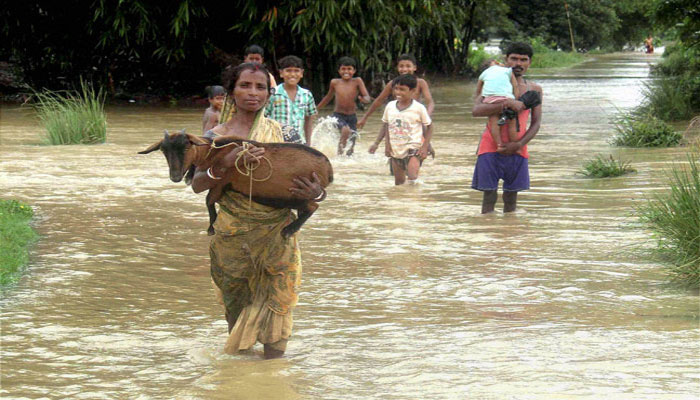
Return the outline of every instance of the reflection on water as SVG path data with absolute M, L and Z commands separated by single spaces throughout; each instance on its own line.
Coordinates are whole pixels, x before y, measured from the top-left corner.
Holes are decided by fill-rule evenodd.
M 18 285 L 2 295 L 2 398 L 175 398 L 179 399 L 340 398 L 366 399 L 447 398 L 559 398 L 696 399 L 700 391 L 698 297 L 666 287 L 660 266 L 648 260 L 638 246 L 650 237 L 636 226 L 632 208 L 663 187 L 666 162 L 680 158 L 684 149 L 612 149 L 607 142 L 611 134 L 610 115 L 639 103 L 642 84 L 648 77 L 648 56 L 629 54 L 602 57 L 568 70 L 541 71 L 532 76 L 545 90 L 543 127 L 531 145 L 532 190 L 521 194 L 518 213 L 479 215 L 481 194 L 469 189 L 476 145 L 485 121 L 469 116 L 474 85 L 462 81 L 434 84 L 436 158 L 423 164 L 420 185 L 395 187 L 382 154 L 370 155 L 365 150 L 380 128 L 379 115 L 369 121 L 355 156 L 334 158 L 335 181 L 326 200 L 301 231 L 305 273 L 299 305 L 295 312 L 295 332 L 284 360 L 260 361 L 261 348 L 235 357 L 221 353 L 227 326 L 209 285 L 205 200 L 183 185 L 169 182 L 165 159 L 156 153 L 146 156 L 135 153 L 161 137 L 163 129 L 197 132 L 202 109 L 115 107 L 108 109 L 108 143 L 100 146 L 39 147 L 38 126 L 27 109 L 2 107 L 0 182 L 6 196 L 28 202 L 36 208 L 42 241 L 37 245 L 30 270 Z M 586 180 L 575 175 L 584 159 L 610 151 L 631 160 L 638 173 L 626 177 L 601 180 Z

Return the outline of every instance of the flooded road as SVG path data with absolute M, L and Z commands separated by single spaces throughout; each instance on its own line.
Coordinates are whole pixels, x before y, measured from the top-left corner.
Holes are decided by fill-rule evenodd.
M 543 126 L 530 145 L 531 190 L 520 194 L 518 213 L 480 215 L 481 193 L 470 189 L 477 143 L 486 120 L 470 117 L 474 84 L 462 81 L 434 84 L 436 159 L 424 162 L 419 185 L 394 187 L 383 155 L 368 155 L 366 149 L 379 130 L 381 112 L 369 120 L 354 158 L 334 158 L 335 179 L 326 201 L 300 231 L 305 272 L 292 336 L 285 358 L 262 362 L 260 344 L 253 354 L 231 356 L 222 353 L 227 326 L 210 284 L 205 197 L 169 180 L 166 162 L 160 154 L 135 154 L 162 137 L 163 129 L 199 132 L 203 108 L 108 107 L 108 144 L 93 146 L 39 146 L 38 127 L 31 111 L 3 105 L 0 130 L 0 184 L 4 197 L 25 201 L 35 208 L 40 239 L 27 274 L 0 298 L 2 339 L 0 397 L 11 399 L 516 399 L 567 398 L 586 399 L 698 399 L 700 391 L 700 340 L 698 295 L 667 287 L 662 269 L 639 248 L 651 235 L 637 226 L 634 208 L 665 187 L 664 171 L 672 160 L 683 159 L 684 149 L 622 149 L 609 146 L 612 114 L 636 106 L 653 57 L 636 54 L 605 55 L 567 70 L 541 70 L 529 76 L 544 89 Z M 584 160 L 602 152 L 629 159 L 638 172 L 624 177 L 600 180 L 583 179 L 576 174 Z

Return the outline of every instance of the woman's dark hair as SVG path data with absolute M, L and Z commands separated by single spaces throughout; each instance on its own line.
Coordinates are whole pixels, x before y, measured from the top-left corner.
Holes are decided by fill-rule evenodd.
M 417 66 L 417 61 L 415 57 L 411 54 L 406 53 L 401 55 L 397 58 L 397 65 L 398 63 L 398 62 L 406 60 L 410 61 L 415 65 L 413 66 Z
M 392 85 L 394 87 L 397 85 L 401 85 L 409 87 L 411 90 L 417 87 L 417 78 L 412 74 L 404 74 L 399 76 L 393 80 Z
M 258 54 L 262 57 L 264 58 L 264 52 L 263 48 L 255 44 L 249 46 L 245 49 L 244 56 L 248 56 L 250 54 Z
M 235 67 L 230 66 L 225 69 L 222 75 L 222 80 L 227 93 L 232 93 L 236 83 L 242 73 L 247 70 L 255 72 L 260 71 L 264 73 L 270 94 L 273 94 L 274 89 L 270 87 L 270 74 L 264 65 L 256 63 L 243 63 Z
M 356 65 L 356 61 L 353 58 L 346 56 L 342 57 L 338 60 L 338 69 L 342 66 L 351 66 L 356 69 L 357 69 Z
M 527 55 L 532 60 L 533 52 L 532 46 L 527 43 L 521 42 L 514 42 L 507 45 L 505 52 L 507 58 L 509 54 L 514 54 Z
M 279 60 L 279 69 L 282 70 L 286 68 L 291 68 L 289 67 L 303 69 L 303 61 L 298 57 L 293 55 L 289 55 L 284 57 Z

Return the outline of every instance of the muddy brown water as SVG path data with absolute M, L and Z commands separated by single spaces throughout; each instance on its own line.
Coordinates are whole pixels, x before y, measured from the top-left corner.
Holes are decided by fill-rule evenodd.
M 159 153 L 144 157 L 135 153 L 161 137 L 163 128 L 198 132 L 202 108 L 108 107 L 108 142 L 102 146 L 38 146 L 40 128 L 29 110 L 3 105 L 0 130 L 0 185 L 3 197 L 22 200 L 34 206 L 41 240 L 35 247 L 27 275 L 1 296 L 1 398 L 142 399 L 526 399 L 553 398 L 600 399 L 697 399 L 700 392 L 700 341 L 698 296 L 666 286 L 664 271 L 641 250 L 651 234 L 637 226 L 634 208 L 665 187 L 665 170 L 673 160 L 683 159 L 684 149 L 620 149 L 609 146 L 612 114 L 637 105 L 654 56 L 619 54 L 598 57 L 568 70 L 540 70 L 530 76 L 544 88 L 543 128 L 530 145 L 532 189 L 521 194 L 518 213 L 479 215 L 481 194 L 470 189 L 476 146 L 485 120 L 470 117 L 474 84 L 458 80 L 434 85 L 436 158 L 423 164 L 419 186 L 394 187 L 383 156 L 365 153 L 378 130 L 381 113 L 370 118 L 355 158 L 334 158 L 335 178 L 326 201 L 300 232 L 304 266 L 303 286 L 295 316 L 294 334 L 284 359 L 262 361 L 259 345 L 252 354 L 231 356 L 222 353 L 227 323 L 214 299 L 209 276 L 204 196 L 169 181 L 165 160 Z M 630 159 L 637 173 L 621 178 L 589 180 L 576 175 L 584 160 L 602 152 Z

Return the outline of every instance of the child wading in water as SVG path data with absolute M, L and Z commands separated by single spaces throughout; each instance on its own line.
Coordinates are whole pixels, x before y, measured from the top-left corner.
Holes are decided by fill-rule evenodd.
M 427 81 L 421 78 L 417 78 L 417 89 L 412 92 L 413 99 L 419 101 L 423 100 L 422 102 L 425 106 L 430 117 L 434 110 L 434 102 Z M 370 115 L 392 94 L 393 88 L 393 81 L 386 84 L 382 91 L 372 103 L 367 111 L 358 123 L 358 129 L 362 129 Z M 399 75 L 408 74 L 414 75 L 417 69 L 417 62 L 414 56 L 410 54 L 403 54 L 398 57 L 397 68 Z M 381 134 L 369 148 L 369 153 L 374 154 L 385 135 Z M 429 153 L 435 156 L 431 146 Z
M 518 84 L 511 68 L 504 67 L 495 60 L 489 60 L 484 63 L 485 69 L 479 77 L 476 89 L 476 98 L 484 96 L 483 103 L 494 104 L 502 104 L 502 112 L 500 116 L 496 115 L 489 116 L 488 125 L 495 143 L 499 147 L 503 147 L 499 126 L 508 124 L 508 136 L 509 142 L 514 142 L 518 140 L 516 124 L 516 120 L 508 117 L 504 104 L 507 99 L 519 99 Z
M 265 109 L 266 116 L 279 122 L 282 127 L 285 142 L 291 143 L 310 144 L 312 129 L 312 120 L 317 113 L 314 97 L 310 91 L 298 85 L 299 81 L 304 77 L 303 61 L 298 57 L 290 55 L 279 60 L 280 73 L 284 82 L 276 87 Z
M 210 107 L 207 108 L 203 116 L 203 132 L 206 132 L 219 124 L 220 116 L 225 97 L 225 89 L 221 86 L 216 85 L 206 87 Z
M 415 183 L 423 160 L 428 156 L 428 151 L 432 134 L 432 122 L 426 108 L 412 97 L 417 85 L 417 78 L 413 75 L 405 74 L 396 78 L 393 82 L 393 94 L 396 100 L 389 102 L 386 106 L 382 120 L 383 124 L 379 135 L 386 136 L 385 149 L 385 155 L 390 158 L 396 185 L 400 185 L 406 182 L 406 175 L 409 183 Z
M 356 71 L 356 65 L 355 60 L 349 57 L 341 57 L 338 62 L 340 79 L 332 79 L 327 95 L 318 103 L 317 108 L 320 109 L 329 103 L 335 94 L 335 106 L 333 115 L 338 121 L 338 127 L 341 131 L 338 147 L 338 155 L 342 154 L 349 138 L 352 144 L 346 154 L 353 155 L 355 143 L 357 138 L 357 125 L 356 106 L 355 99 L 359 99 L 362 103 L 370 103 L 370 97 L 368 92 L 362 79 L 353 77 Z

